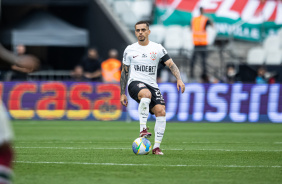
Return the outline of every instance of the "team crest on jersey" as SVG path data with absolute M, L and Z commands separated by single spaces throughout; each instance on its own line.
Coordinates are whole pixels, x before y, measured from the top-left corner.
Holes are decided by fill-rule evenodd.
M 145 84 L 141 83 L 140 83 L 136 85 L 140 88 L 145 87 Z
M 153 61 L 156 60 L 157 56 L 157 54 L 158 53 L 154 52 L 149 53 L 152 55 L 150 57 Z

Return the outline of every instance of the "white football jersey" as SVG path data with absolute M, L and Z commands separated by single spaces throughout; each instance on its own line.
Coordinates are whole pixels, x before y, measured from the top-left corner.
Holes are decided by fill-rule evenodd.
M 128 85 L 133 81 L 140 81 L 145 83 L 153 87 L 158 88 L 158 85 L 156 81 L 157 75 L 158 64 L 160 63 L 162 57 L 167 54 L 167 52 L 165 48 L 160 44 L 150 41 L 148 45 L 144 46 L 141 45 L 137 42 L 131 45 L 130 45 L 125 49 L 123 57 L 123 63 L 126 65 L 130 66 Z

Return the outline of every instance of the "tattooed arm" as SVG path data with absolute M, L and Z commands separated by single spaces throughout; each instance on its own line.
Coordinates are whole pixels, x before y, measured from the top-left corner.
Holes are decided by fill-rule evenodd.
M 169 66 L 169 68 L 174 76 L 175 76 L 177 80 L 181 80 L 180 72 L 178 68 L 175 63 L 174 63 L 172 59 L 169 59 L 169 60 L 165 62 L 165 64 L 168 68 Z
M 122 66 L 121 77 L 120 81 L 121 91 L 121 95 L 126 93 L 125 92 L 125 91 L 128 79 L 129 69 L 130 67 L 124 64 Z
M 121 97 L 120 100 L 122 104 L 122 105 L 127 106 L 128 103 L 127 98 L 125 94 L 126 87 L 128 79 L 129 71 L 130 66 L 123 64 L 122 67 L 120 82 L 121 93 Z
M 170 59 L 166 61 L 165 64 L 168 68 L 169 67 L 170 70 L 175 77 L 176 77 L 177 81 L 177 88 L 179 92 L 179 89 L 180 87 L 183 94 L 185 90 L 185 86 L 184 83 L 183 83 L 181 78 L 179 69 L 178 68 L 175 63 L 174 63 L 172 59 Z

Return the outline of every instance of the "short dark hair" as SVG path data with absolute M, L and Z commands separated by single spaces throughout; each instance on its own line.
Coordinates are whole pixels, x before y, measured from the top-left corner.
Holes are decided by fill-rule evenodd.
M 136 25 L 142 24 L 146 24 L 146 25 L 149 29 L 149 22 L 147 21 L 141 20 L 143 21 L 138 21 L 135 25 L 136 28 Z

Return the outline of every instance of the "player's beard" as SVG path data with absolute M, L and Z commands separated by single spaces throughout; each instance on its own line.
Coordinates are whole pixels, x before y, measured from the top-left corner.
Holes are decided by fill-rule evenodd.
M 145 36 L 139 36 L 139 41 L 143 41 L 141 42 L 145 41 L 146 37 L 145 39 Z

